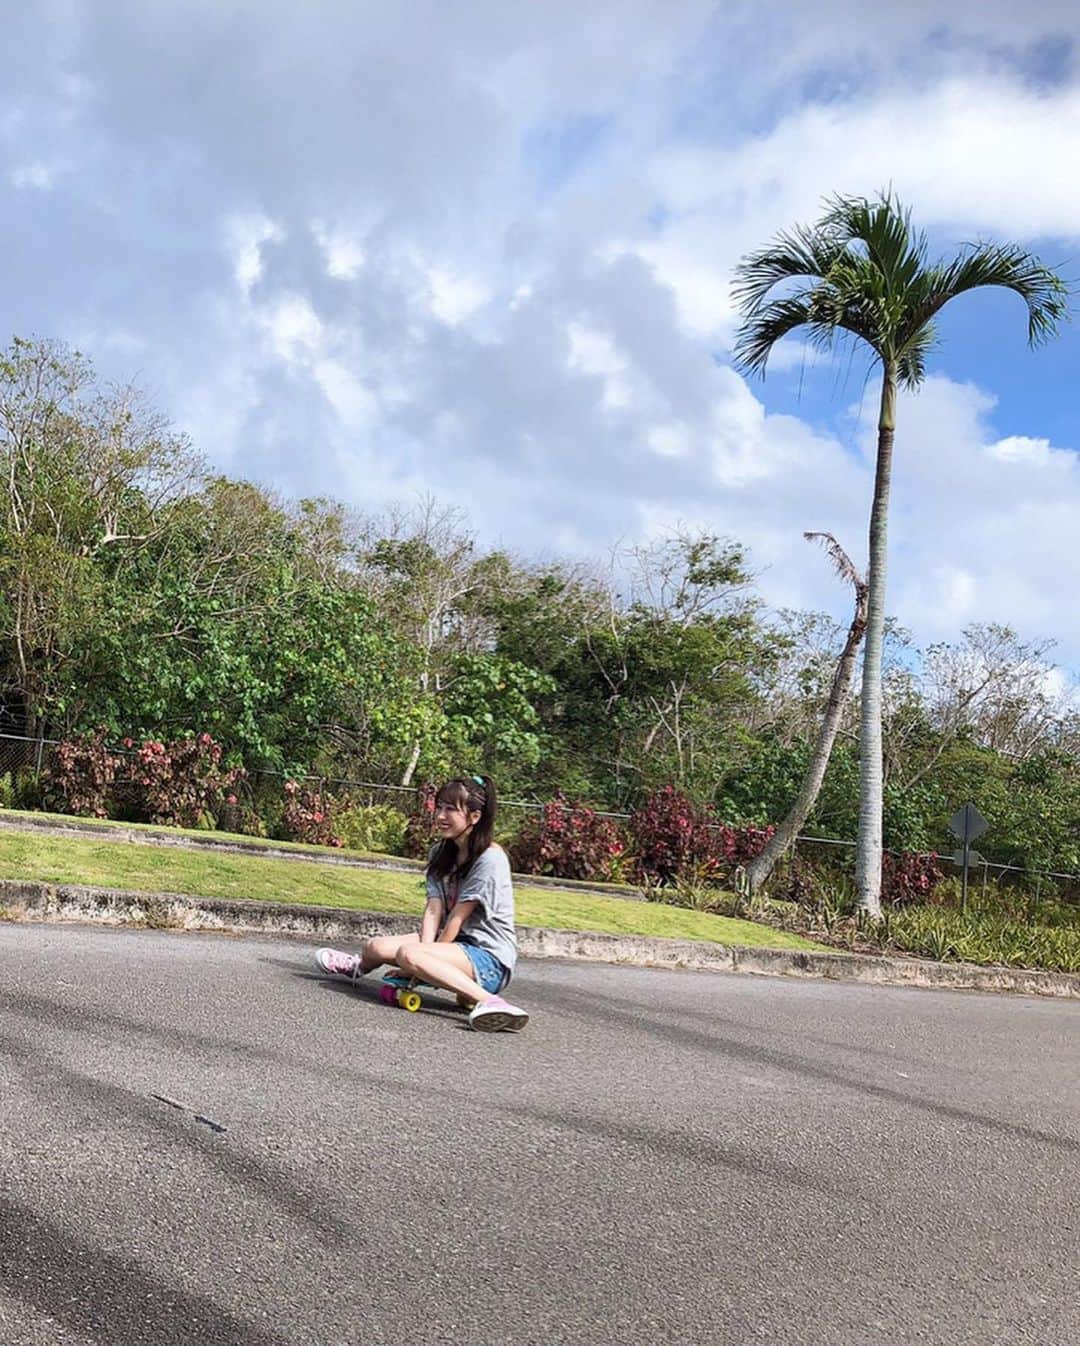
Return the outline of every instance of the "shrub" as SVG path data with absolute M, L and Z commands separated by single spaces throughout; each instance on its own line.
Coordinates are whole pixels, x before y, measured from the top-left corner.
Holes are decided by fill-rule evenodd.
M 721 824 L 711 808 L 698 806 L 674 787 L 668 786 L 656 792 L 630 818 L 630 828 L 634 842 L 637 876 L 642 882 L 677 883 L 682 875 L 692 872 L 698 880 L 715 878 L 723 872 L 745 864 L 760 853 L 775 830 L 772 826 L 740 828 Z
M 895 855 L 885 852 L 882 862 L 882 900 L 896 906 L 930 901 L 935 887 L 944 877 L 936 854 L 922 854 L 906 851 Z
M 104 728 L 64 741 L 57 746 L 54 765 L 45 772 L 45 799 L 48 806 L 77 816 L 108 817 L 106 805 L 110 789 L 123 762 L 122 758 L 112 754 L 106 745 Z
M 212 815 L 224 805 L 235 805 L 238 801 L 236 791 L 245 772 L 240 768 L 228 769 L 222 765 L 223 748 L 206 732 L 196 737 L 176 740 L 167 745 L 160 740 L 146 740 L 126 764 L 126 773 L 131 782 L 142 788 L 141 804 L 148 821 L 157 824 L 192 828 L 213 826 Z M 126 739 L 125 747 L 133 747 L 132 740 Z
M 811 907 L 818 897 L 821 884 L 821 876 L 816 865 L 810 861 L 797 855 L 790 856 L 786 863 L 774 870 L 774 877 L 769 889 L 776 900 L 793 903 L 803 907 Z
M 515 868 L 524 872 L 581 880 L 598 879 L 611 881 L 626 850 L 625 839 L 614 821 L 600 816 L 592 808 L 557 797 L 542 807 L 538 815 L 522 824 L 514 843 L 513 858 Z
M 719 843 L 723 866 L 729 867 L 741 866 L 747 864 L 763 850 L 775 832 L 775 827 L 771 824 L 762 826 L 752 825 L 737 827 L 724 824 L 714 825 L 719 834 Z
M 46 808 L 46 794 L 47 790 L 44 773 L 40 775 L 33 767 L 25 766 L 16 770 L 9 779 L 11 783 L 11 801 L 9 807 L 20 810 L 34 811 Z
M 336 821 L 337 830 L 345 846 L 355 850 L 394 855 L 403 854 L 408 819 L 399 810 L 389 805 L 376 805 L 364 806 L 354 805 L 342 808 L 337 814 Z
M 265 838 L 270 835 L 265 820 L 253 801 L 231 793 L 220 806 L 217 816 L 217 827 L 223 831 L 258 838 Z
M 337 802 L 331 794 L 300 786 L 296 781 L 288 780 L 284 787 L 285 801 L 283 813 L 283 827 L 286 839 L 307 844 L 335 847 L 341 847 L 343 843 L 335 828 Z
M 1007 917 L 977 911 L 965 913 L 949 908 L 912 906 L 891 913 L 888 922 L 888 938 L 892 946 L 923 957 L 1069 972 L 1080 972 L 1080 930 L 1026 924 Z
M 680 874 L 692 868 L 703 870 L 711 876 L 716 870 L 713 842 L 706 825 L 706 815 L 686 796 L 670 785 L 654 793 L 641 808 L 632 813 L 629 826 L 633 838 L 638 876 L 642 880 L 671 884 L 676 882 Z
M 408 857 L 427 860 L 433 841 L 433 828 L 437 788 L 434 784 L 428 783 L 417 788 L 412 807 L 407 817 L 402 846 L 402 853 Z
M 46 801 L 48 772 L 44 771 L 39 775 L 35 768 L 28 766 L 16 768 L 0 777 L 0 808 L 33 811 L 47 807 Z

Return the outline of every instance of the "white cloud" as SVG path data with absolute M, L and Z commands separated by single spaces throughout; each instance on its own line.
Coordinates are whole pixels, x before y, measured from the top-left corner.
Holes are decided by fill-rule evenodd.
M 964 570 L 947 566 L 937 566 L 932 571 L 931 592 L 937 594 L 939 606 L 935 612 L 935 624 L 941 632 L 951 630 L 954 635 L 959 633 L 965 625 L 978 617 L 978 584 L 975 576 Z
M 469 318 L 490 296 L 486 286 L 473 277 L 466 274 L 456 273 L 444 267 L 432 266 L 427 271 L 430 308 L 436 318 L 447 325 L 455 326 Z
M 1074 620 L 1076 518 L 1080 518 L 1080 455 L 1033 440 L 994 438 L 988 423 L 995 401 L 978 388 L 934 376 L 917 397 L 903 397 L 898 414 L 890 540 L 892 578 L 890 609 L 917 633 L 947 639 L 969 620 L 998 620 L 1030 636 L 1054 635 L 1074 661 L 1079 653 Z M 867 414 L 865 439 L 871 438 L 873 418 Z
M 17 7 L 11 41 L 42 58 L 0 95 L 0 207 L 15 221 L 11 322 L 24 330 L 131 333 L 131 348 L 93 346 L 107 373 L 131 374 L 131 351 L 172 412 L 215 460 L 297 492 L 341 492 L 360 505 L 430 489 L 466 507 L 484 536 L 527 549 L 602 554 L 613 539 L 691 520 L 749 544 L 769 601 L 846 610 L 847 596 L 800 535 L 805 528 L 833 530 L 853 555 L 863 554 L 873 448 L 873 410 L 848 421 L 832 407 L 779 416 L 780 398 L 823 360 L 794 340 L 779 347 L 764 388 L 717 364 L 732 334 L 731 265 L 778 229 L 815 216 L 823 190 L 871 191 L 889 181 L 917 207 L 919 222 L 954 238 L 989 233 L 1048 241 L 1051 257 L 1080 233 L 1080 199 L 1067 167 L 1080 140 L 1080 82 L 1066 50 L 1054 66 L 1057 37 L 1080 36 L 1080 15 L 1057 0 L 882 4 L 826 0 L 811 8 L 641 0 L 529 7 L 488 0 L 469 5 L 328 3 L 321 21 L 282 0 L 184 6 L 164 0 L 138 16 L 121 5 L 101 19 L 41 25 L 32 6 Z M 1080 658 L 1067 583 L 1078 461 L 1036 410 L 1000 438 L 990 392 L 940 377 L 902 404 L 897 449 L 889 606 L 919 634 L 948 635 L 967 615 L 1015 621 L 1033 635 L 1062 631 Z M 47 197 L 45 173 L 66 167 Z M 290 70 L 289 98 L 275 74 Z
M 259 213 L 231 215 L 225 222 L 226 246 L 233 263 L 233 272 L 236 283 L 246 297 L 262 277 L 264 269 L 262 250 L 265 244 L 282 241 L 285 233 L 278 224 Z
M 10 174 L 10 182 L 18 189 L 31 189 L 41 191 L 49 191 L 55 186 L 56 172 L 54 168 L 41 161 L 35 161 L 15 167 Z
M 573 371 L 599 377 L 603 384 L 603 405 L 611 411 L 625 407 L 631 398 L 625 376 L 628 361 L 617 350 L 610 335 L 580 322 L 571 322 L 567 328 L 569 343 L 568 366 Z
M 1069 456 L 1061 451 L 1054 451 L 1048 439 L 1023 436 L 1008 436 L 988 446 L 987 451 L 991 456 L 1004 462 L 1027 462 L 1037 467 L 1044 468 L 1053 461 L 1055 453 L 1059 455 L 1058 460 L 1065 468 Z
M 321 222 L 314 222 L 311 227 L 313 234 L 323 252 L 327 274 L 335 279 L 350 280 L 355 279 L 366 260 L 366 252 L 354 233 L 332 229 Z
M 272 350 L 282 360 L 288 363 L 306 360 L 320 344 L 323 336 L 323 325 L 309 300 L 304 296 L 292 294 L 277 299 L 270 308 L 260 315 L 260 320 L 268 336 Z
M 979 76 L 952 80 L 919 91 L 908 88 L 797 109 L 767 131 L 726 147 L 691 144 L 659 149 L 644 166 L 657 197 L 671 214 L 656 239 L 623 243 L 650 262 L 660 280 L 675 292 L 686 328 L 699 337 L 729 341 L 735 322 L 729 280 L 737 260 L 785 227 L 817 219 L 826 190 L 871 194 L 889 185 L 907 202 L 917 203 L 919 226 L 947 230 L 962 238 L 989 233 L 1025 240 L 1080 238 L 1080 190 L 1074 176 L 1060 169 L 1073 160 L 1080 137 L 1080 86 L 1070 85 L 1049 93 L 1032 89 L 1012 78 Z
M 377 412 L 377 403 L 372 395 L 344 364 L 335 359 L 324 359 L 316 362 L 313 367 L 314 376 L 344 426 L 350 430 L 370 427 Z
M 683 323 L 690 333 L 701 339 L 708 339 L 725 332 L 731 327 L 730 269 L 720 263 L 717 254 L 718 232 L 715 226 L 706 230 L 696 229 L 691 223 L 685 222 L 669 227 L 660 241 L 641 243 L 625 249 L 640 256 L 652 266 L 661 283 L 673 290 Z M 695 234 L 699 236 L 691 247 L 690 240 Z M 700 237 L 707 232 L 711 237 Z
M 692 443 L 692 433 L 685 424 L 676 423 L 669 425 L 655 426 L 649 430 L 646 437 L 648 445 L 654 452 L 663 457 L 682 458 L 690 454 Z

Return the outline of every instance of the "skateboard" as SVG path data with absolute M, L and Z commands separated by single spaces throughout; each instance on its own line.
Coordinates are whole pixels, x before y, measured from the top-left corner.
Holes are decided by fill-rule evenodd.
M 381 1002 L 388 1005 L 395 1004 L 410 1012 L 418 1012 L 424 1004 L 424 999 L 417 988 L 422 987 L 426 989 L 439 991 L 446 995 L 453 994 L 429 983 L 391 974 L 384 977 L 377 996 Z M 459 994 L 455 998 L 457 1008 L 463 1011 L 471 1011 L 474 1002 Z

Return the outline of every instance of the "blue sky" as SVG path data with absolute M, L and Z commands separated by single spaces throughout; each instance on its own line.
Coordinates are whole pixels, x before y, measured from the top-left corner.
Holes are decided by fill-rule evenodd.
M 824 194 L 895 187 L 942 253 L 972 237 L 1016 239 L 1079 278 L 1080 186 L 1071 170 L 1080 136 L 1079 16 L 1061 0 L 883 4 L 822 0 L 812 7 L 698 0 L 580 0 L 564 3 L 323 0 L 304 7 L 275 0 L 50 0 L 5 16 L 10 74 L 0 95 L 0 252 L 9 332 L 55 336 L 82 347 L 106 376 L 138 381 L 217 467 L 293 495 L 328 493 L 368 513 L 429 493 L 465 511 L 482 541 L 587 559 L 686 523 L 735 536 L 749 545 L 768 602 L 843 611 L 846 599 L 801 532 L 827 528 L 862 555 L 872 462 L 873 395 L 859 367 L 809 361 L 792 345 L 763 381 L 746 382 L 730 365 L 732 267 L 777 230 L 814 217 Z M 889 607 L 921 642 L 952 638 L 970 621 L 1006 621 L 1030 638 L 1055 637 L 1065 667 L 1080 669 L 1080 635 L 1074 613 L 1076 519 L 1080 503 L 1079 329 L 1034 356 L 1024 347 L 1022 310 L 1010 296 L 975 296 L 948 313 L 924 392 L 900 407 Z

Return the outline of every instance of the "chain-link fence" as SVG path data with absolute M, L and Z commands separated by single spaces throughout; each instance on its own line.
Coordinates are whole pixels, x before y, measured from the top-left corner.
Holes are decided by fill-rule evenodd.
M 0 738 L 0 776 L 14 777 L 22 773 L 30 773 L 36 778 L 40 777 L 43 771 L 53 764 L 57 745 L 54 741 L 45 739 L 3 734 Z
M 969 864 L 968 878 L 971 900 L 985 903 L 995 897 L 995 891 L 1023 889 L 1028 919 L 1035 919 L 1044 897 L 1065 895 L 1075 901 L 1080 899 L 1080 874 L 990 861 L 980 856 Z M 790 856 L 853 875 L 856 843 L 852 840 L 799 836 Z M 952 858 L 959 846 L 955 840 L 945 839 L 941 850 L 922 853 L 886 851 L 888 856 L 932 859 L 935 867 L 945 879 L 960 879 L 963 870 Z

